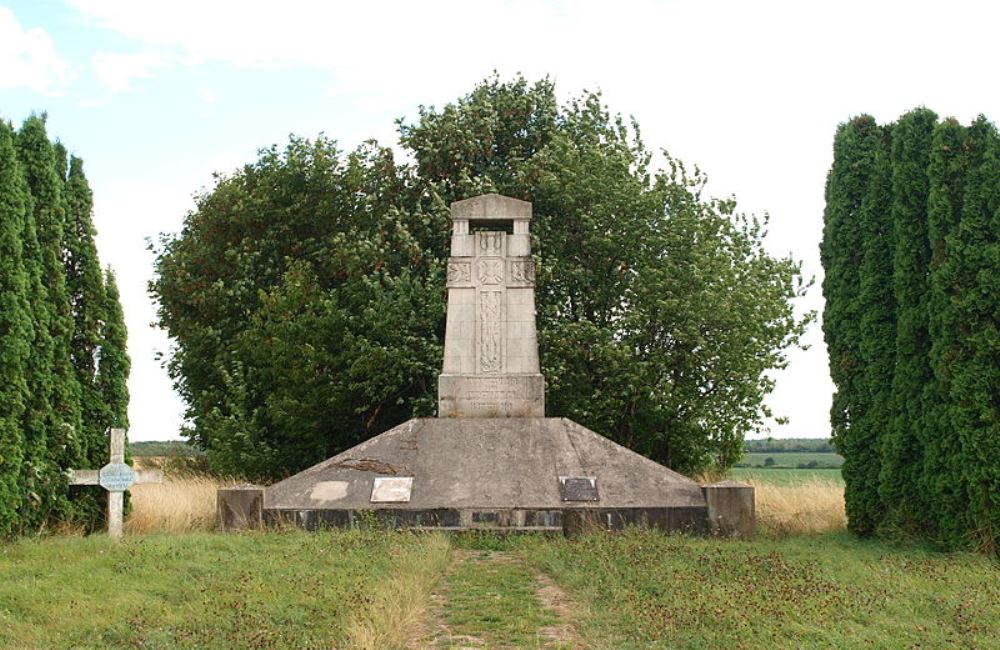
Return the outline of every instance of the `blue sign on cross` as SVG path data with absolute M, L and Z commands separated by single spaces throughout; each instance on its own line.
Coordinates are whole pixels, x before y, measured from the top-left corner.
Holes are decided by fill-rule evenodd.
M 135 481 L 135 473 L 131 467 L 124 463 L 109 463 L 100 469 L 99 478 L 99 484 L 109 491 L 124 491 L 129 489 Z

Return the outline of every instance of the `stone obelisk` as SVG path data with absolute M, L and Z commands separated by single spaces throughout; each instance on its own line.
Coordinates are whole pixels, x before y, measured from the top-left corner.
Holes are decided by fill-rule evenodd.
M 489 194 L 453 203 L 451 207 L 452 234 L 447 273 L 448 303 L 443 370 L 439 378 L 439 418 L 544 417 L 544 380 L 540 373 L 534 303 L 534 264 L 530 249 L 529 225 L 532 215 L 531 203 L 495 194 Z

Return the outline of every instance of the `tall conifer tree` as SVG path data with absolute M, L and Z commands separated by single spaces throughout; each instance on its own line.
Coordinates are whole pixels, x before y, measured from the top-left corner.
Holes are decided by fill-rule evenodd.
M 927 280 L 930 251 L 928 241 L 927 211 L 928 191 L 927 172 L 932 136 L 937 118 L 933 111 L 921 108 L 903 115 L 895 126 L 892 147 L 891 229 L 893 244 L 891 288 L 895 297 L 896 329 L 894 371 L 890 378 L 892 419 L 888 424 L 881 445 L 882 463 L 880 493 L 887 510 L 887 518 L 882 525 L 912 531 L 922 526 L 927 514 L 925 491 L 921 485 L 924 436 L 922 391 L 930 378 L 927 300 L 928 287 Z
M 865 484 L 866 503 L 873 519 L 885 496 L 878 488 L 882 469 L 881 444 L 892 423 L 891 388 L 895 363 L 896 311 L 892 288 L 893 270 L 892 174 L 891 155 L 892 126 L 883 128 L 883 140 L 876 152 L 872 171 L 859 213 L 862 238 L 859 293 L 859 348 L 862 374 L 857 397 L 860 413 L 854 424 L 852 439 L 856 450 L 864 450 L 854 468 L 855 481 Z
M 24 451 L 22 420 L 28 399 L 26 368 L 32 331 L 27 298 L 27 278 L 23 258 L 22 236 L 26 219 L 31 209 L 30 197 L 15 151 L 13 129 L 0 119 L 0 537 L 6 537 L 20 528 L 18 512 L 22 497 L 21 476 Z
M 941 400 L 945 408 L 938 433 L 945 442 L 940 452 L 947 454 L 947 483 L 942 491 L 947 517 L 943 534 L 950 547 L 966 546 L 971 543 L 994 552 L 1000 551 L 1000 229 L 1000 148 L 996 128 L 981 116 L 967 130 L 964 149 L 964 182 L 960 220 L 946 234 L 946 256 L 932 280 L 940 314 L 940 339 L 934 340 L 933 357 Z
M 105 273 L 105 285 L 104 322 L 102 336 L 98 377 L 98 385 L 101 392 L 103 402 L 108 410 L 106 428 L 128 428 L 128 413 L 129 393 L 127 383 L 130 371 L 130 359 L 127 352 L 127 333 L 117 285 L 114 274 L 109 267 Z
M 97 360 L 99 355 L 106 302 L 103 277 L 97 253 L 92 215 L 93 207 L 92 193 L 83 169 L 83 161 L 74 155 L 69 159 L 67 176 L 63 194 L 66 210 L 63 245 L 67 290 L 74 321 L 71 350 L 72 362 L 80 389 L 82 422 L 81 439 L 82 454 L 88 467 L 98 467 L 107 461 L 106 424 L 109 418 L 97 380 Z M 91 522 L 98 519 L 102 510 L 94 490 L 81 490 L 74 496 L 84 507 Z M 59 157 L 59 145 L 56 146 L 57 161 Z
M 834 161 L 827 180 L 824 236 L 821 245 L 821 256 L 826 272 L 822 289 L 826 300 L 823 322 L 824 333 L 829 352 L 831 376 L 836 386 L 831 415 L 834 442 L 844 458 L 845 499 L 851 529 L 862 535 L 872 534 L 880 515 L 878 486 L 870 481 L 873 466 L 878 467 L 877 454 L 859 434 L 858 425 L 864 418 L 862 396 L 864 389 L 864 371 L 861 361 L 860 301 L 861 285 L 860 271 L 864 239 L 861 211 L 874 170 L 876 155 L 883 142 L 882 130 L 871 116 L 862 115 L 839 127 L 834 142 Z
M 927 218 L 930 250 L 929 285 L 927 290 L 929 346 L 927 354 L 933 373 L 917 390 L 922 390 L 923 480 L 927 494 L 931 517 L 926 523 L 926 529 L 933 538 L 951 547 L 962 527 L 966 507 L 961 478 L 959 437 L 953 426 L 953 414 L 949 396 L 958 334 L 953 299 L 966 291 L 967 281 L 956 275 L 955 238 L 960 221 L 970 151 L 966 147 L 969 141 L 967 129 L 951 117 L 938 124 L 934 131 L 928 170 L 929 190 Z
M 33 431 L 28 451 L 27 480 L 35 486 L 39 508 L 35 523 L 40 523 L 47 517 L 63 518 L 72 515 L 67 498 L 65 470 L 79 465 L 82 460 L 80 401 L 80 392 L 70 355 L 73 327 L 72 313 L 67 293 L 62 249 L 63 241 L 64 209 L 62 197 L 62 181 L 58 176 L 55 153 L 47 136 L 43 117 L 33 116 L 26 120 L 17 136 L 17 149 L 34 202 L 34 219 L 36 227 L 39 279 L 45 290 L 37 298 L 46 304 L 38 306 L 38 326 L 48 328 L 49 345 L 43 349 L 49 404 L 42 431 Z
M 67 149 L 60 141 L 53 142 L 53 152 L 54 156 L 56 173 L 60 180 L 65 182 L 68 176 L 69 162 L 69 155 Z

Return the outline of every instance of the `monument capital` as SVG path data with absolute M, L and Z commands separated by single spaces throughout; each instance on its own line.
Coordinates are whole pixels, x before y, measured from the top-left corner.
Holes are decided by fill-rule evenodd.
M 490 193 L 451 203 L 451 220 L 530 220 L 532 216 L 532 203 L 495 193 Z

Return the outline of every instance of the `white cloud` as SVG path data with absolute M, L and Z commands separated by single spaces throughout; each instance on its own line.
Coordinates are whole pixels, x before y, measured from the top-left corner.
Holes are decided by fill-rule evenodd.
M 25 31 L 10 8 L 0 6 L 0 88 L 26 88 L 38 92 L 56 92 L 70 80 L 69 64 L 57 54 L 52 40 L 46 32 L 40 28 L 33 28 Z
M 123 92 L 130 89 L 132 80 L 139 78 L 150 78 L 155 70 L 166 68 L 172 65 L 170 56 L 159 52 L 141 52 L 119 53 L 99 52 L 94 55 L 93 62 L 96 75 L 100 83 L 109 90 L 113 92 Z

